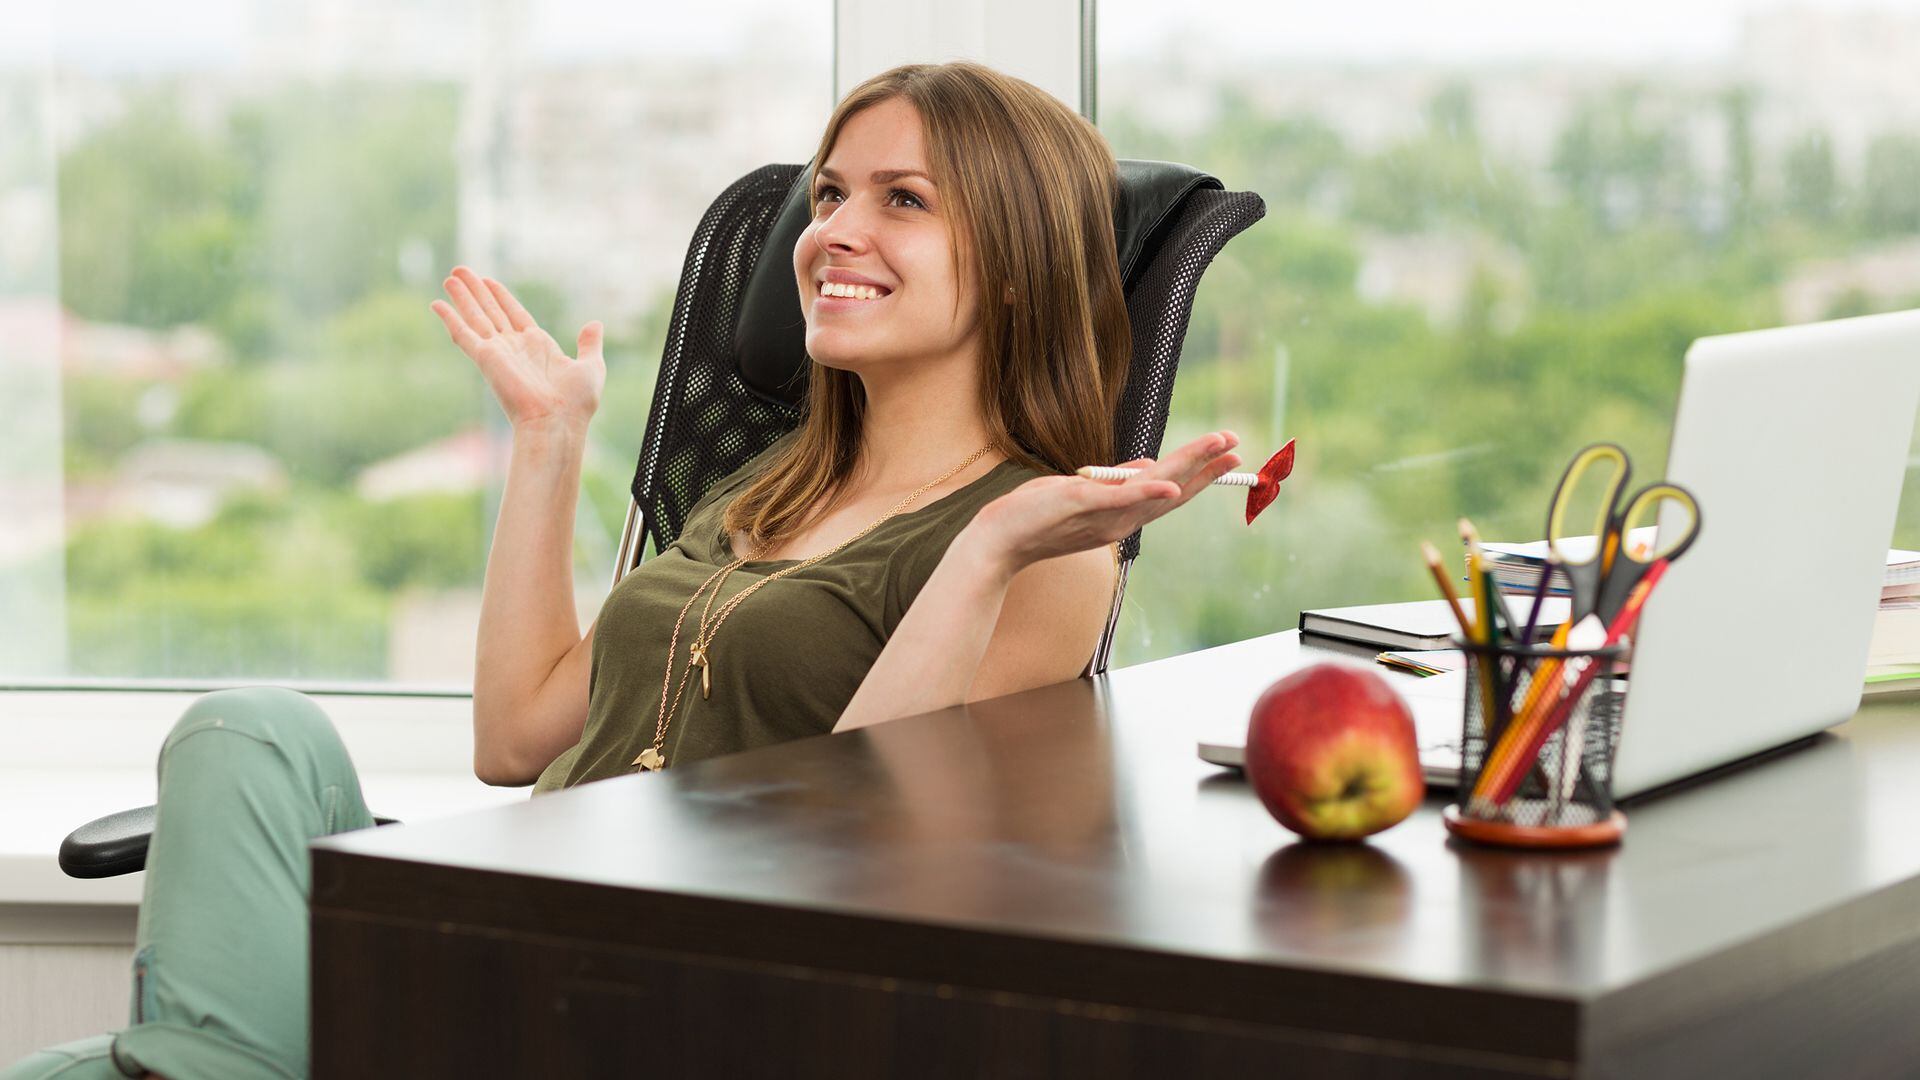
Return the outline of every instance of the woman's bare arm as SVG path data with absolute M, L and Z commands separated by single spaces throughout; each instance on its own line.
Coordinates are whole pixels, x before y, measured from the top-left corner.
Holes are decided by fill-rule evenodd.
M 474 696 L 474 771 L 489 785 L 531 784 L 545 766 L 580 738 L 587 712 L 592 630 L 580 634 L 572 574 L 573 527 L 585 440 L 583 432 L 516 429 L 508 474 L 486 568 L 476 648 Z
M 1110 545 L 1190 499 L 1240 462 L 1230 451 L 1238 437 L 1229 432 L 1195 438 L 1160 462 L 1140 458 L 1126 465 L 1142 467 L 1123 484 L 1101 484 L 1070 476 L 1039 476 L 984 506 L 951 543 L 836 723 L 835 732 L 1073 678 L 1090 656 L 1109 604 L 1117 570 Z
M 568 357 L 503 285 L 461 266 L 443 283 L 450 301 L 432 305 L 455 343 L 476 363 L 512 424 L 514 436 L 507 478 L 486 571 L 477 641 L 474 698 L 474 766 L 477 777 L 491 784 L 516 785 L 531 783 L 550 762 L 581 736 L 587 711 L 592 632 L 580 633 L 572 577 L 573 526 L 588 426 L 598 404 L 605 377 L 600 323 L 588 323 L 577 339 L 578 359 Z
M 1110 551 L 1096 549 L 1053 558 L 1016 570 L 963 530 L 926 582 L 832 729 L 840 732 L 887 720 L 1076 678 L 1093 653 L 1108 610 L 1115 570 Z

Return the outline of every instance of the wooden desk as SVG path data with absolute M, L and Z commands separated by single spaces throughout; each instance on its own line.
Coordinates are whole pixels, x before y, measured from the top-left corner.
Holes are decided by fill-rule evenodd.
M 1323 654 L 1289 632 L 985 702 L 433 822 L 347 834 L 314 847 L 314 1064 L 316 1077 L 707 1075 L 930 1076 L 1914 1076 L 1920 1058 L 1920 698 L 1879 698 L 1813 745 L 1633 808 L 1622 848 L 1574 855 L 1511 854 L 1449 843 L 1438 820 L 1445 793 L 1367 846 L 1296 847 L 1240 782 L 1195 760 L 1194 740 L 1209 724 L 1236 723 L 1277 674 Z

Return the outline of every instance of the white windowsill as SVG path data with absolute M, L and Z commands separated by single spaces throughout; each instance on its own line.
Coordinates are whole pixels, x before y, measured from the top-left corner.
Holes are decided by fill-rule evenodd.
M 95 818 L 155 801 L 154 759 L 169 729 L 198 693 L 169 691 L 0 690 L 0 904 L 137 904 L 144 874 L 89 881 L 67 878 L 57 867 L 57 850 L 67 832 Z M 526 799 L 527 789 L 491 789 L 472 776 L 471 698 L 315 694 L 315 699 L 335 722 L 357 767 L 368 806 L 379 816 L 418 821 Z

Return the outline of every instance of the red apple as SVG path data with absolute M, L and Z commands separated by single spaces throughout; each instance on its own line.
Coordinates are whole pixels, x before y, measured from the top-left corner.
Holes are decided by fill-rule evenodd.
M 1258 798 L 1281 824 L 1308 839 L 1355 840 L 1398 824 L 1421 803 L 1425 791 L 1412 716 L 1403 701 L 1380 675 L 1356 666 L 1322 663 L 1293 672 L 1270 686 L 1252 707 L 1245 752 L 1245 772 Z

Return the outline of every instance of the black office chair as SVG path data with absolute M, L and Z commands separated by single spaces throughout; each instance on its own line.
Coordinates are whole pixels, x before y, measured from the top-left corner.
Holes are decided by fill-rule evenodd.
M 805 165 L 775 165 L 754 170 L 727 188 L 705 213 L 689 245 L 631 491 L 632 497 L 614 569 L 615 582 L 640 563 L 646 538 L 658 552 L 676 540 L 691 508 L 707 490 L 798 424 L 810 365 L 804 351 L 804 325 L 790 255 L 811 216 Z M 1265 215 L 1265 203 L 1253 192 L 1226 192 L 1216 179 L 1176 163 L 1122 160 L 1115 233 L 1134 346 L 1127 381 L 1115 418 L 1114 462 L 1159 457 L 1178 363 L 1200 277 L 1226 242 Z M 72 877 L 93 878 L 134 872 L 144 865 L 155 808 L 146 807 L 103 817 L 76 830 L 61 844 L 60 867 Z M 1105 628 L 1082 676 L 1105 672 L 1132 562 L 1140 554 L 1140 531 L 1121 542 L 1119 576 Z

